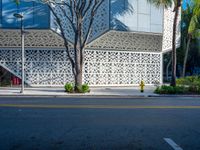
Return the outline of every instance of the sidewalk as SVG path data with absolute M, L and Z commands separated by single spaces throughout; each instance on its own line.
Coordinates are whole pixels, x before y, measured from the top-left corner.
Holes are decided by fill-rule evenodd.
M 146 86 L 145 89 L 144 93 L 141 93 L 139 87 L 91 87 L 91 91 L 90 93 L 80 94 L 70 94 L 65 92 L 64 89 L 64 88 L 53 87 L 37 88 L 25 88 L 25 92 L 23 93 L 24 94 L 20 93 L 20 88 L 2 87 L 0 89 L 0 96 L 127 96 L 142 97 L 146 97 L 154 95 L 157 96 L 153 92 L 155 88 L 154 86 Z

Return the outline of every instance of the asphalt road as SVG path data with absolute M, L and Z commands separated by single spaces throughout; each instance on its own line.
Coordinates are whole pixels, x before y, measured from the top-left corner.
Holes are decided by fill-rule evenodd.
M 96 98 L 92 97 L 88 98 L 49 98 L 45 97 L 37 98 L 20 97 L 16 98 L 2 97 L 0 99 L 0 150 L 85 150 L 174 150 L 200 150 L 200 98 Z

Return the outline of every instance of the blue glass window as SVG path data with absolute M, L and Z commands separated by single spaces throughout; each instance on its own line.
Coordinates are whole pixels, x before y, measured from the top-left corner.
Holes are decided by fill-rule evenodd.
M 0 28 L 2 25 L 1 26 L 2 18 L 1 20 L 2 17 L 2 1 L 0 1 Z
M 13 16 L 13 14 L 18 13 L 23 13 L 24 19 L 24 26 L 25 28 L 38 29 L 42 29 L 49 28 L 50 24 L 50 13 L 48 8 L 49 7 L 44 4 L 29 1 L 29 2 L 21 0 L 19 5 L 17 5 L 12 1 L 14 0 L 1 0 L 1 6 L 0 4 L 1 10 L 1 16 L 0 21 L 2 29 L 3 28 L 19 28 L 20 26 L 20 21 Z

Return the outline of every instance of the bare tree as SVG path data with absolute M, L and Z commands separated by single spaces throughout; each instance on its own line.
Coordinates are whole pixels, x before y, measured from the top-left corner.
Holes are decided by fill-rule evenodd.
M 55 19 L 56 23 L 60 30 L 60 33 L 64 41 L 65 49 L 66 47 L 66 52 L 72 66 L 72 71 L 74 75 L 75 83 L 75 90 L 78 90 L 77 87 L 82 84 L 83 67 L 84 51 L 87 44 L 91 36 L 92 28 L 95 16 L 97 13 L 98 9 L 102 4 L 105 0 L 39 0 L 42 2 L 47 4 L 49 8 Z M 67 27 L 69 27 L 72 31 L 72 37 L 69 37 L 66 33 L 66 21 L 67 23 Z M 73 46 L 72 50 L 72 53 L 70 52 L 71 46 L 71 42 Z

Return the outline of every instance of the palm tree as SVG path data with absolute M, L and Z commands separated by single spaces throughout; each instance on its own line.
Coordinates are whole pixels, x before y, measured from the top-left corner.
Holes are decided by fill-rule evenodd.
M 19 5 L 20 4 L 20 0 L 12 0 L 17 4 L 15 5 Z
M 191 40 L 196 38 L 200 37 L 200 30 L 199 32 L 200 26 L 199 20 L 200 12 L 200 4 L 197 2 L 200 0 L 193 0 L 191 7 L 188 3 L 187 8 L 187 9 L 183 11 L 182 15 L 183 21 L 182 26 L 183 30 L 183 34 L 186 35 L 187 41 L 187 43 L 185 53 L 183 65 L 183 70 L 182 74 L 183 78 L 185 76 L 186 68 L 186 67 L 188 56 Z
M 198 15 L 199 17 L 200 11 L 200 0 L 192 0 L 192 4 L 194 5 L 194 14 Z
M 171 86 L 176 86 L 176 68 L 177 64 L 176 49 L 176 35 L 178 20 L 179 12 L 182 2 L 182 0 L 146 0 L 158 7 L 163 6 L 166 8 L 168 8 L 172 7 L 173 4 L 174 8 L 174 12 L 173 29 L 172 46 L 172 73 Z

